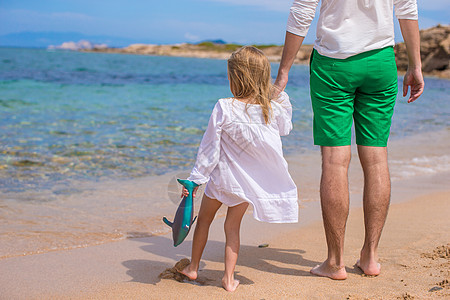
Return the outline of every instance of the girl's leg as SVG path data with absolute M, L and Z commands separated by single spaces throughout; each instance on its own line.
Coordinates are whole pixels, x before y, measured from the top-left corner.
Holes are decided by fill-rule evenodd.
M 183 269 L 180 273 L 186 275 L 189 279 L 194 280 L 197 278 L 199 265 L 202 254 L 208 238 L 209 229 L 217 211 L 220 207 L 222 203 L 215 199 L 210 198 L 204 195 L 202 201 L 198 216 L 193 238 L 192 251 L 191 263 Z
M 224 276 L 222 280 L 222 284 L 226 291 L 233 291 L 238 287 L 239 281 L 234 279 L 234 274 L 235 266 L 237 261 L 240 244 L 240 229 L 241 221 L 245 212 L 248 207 L 248 203 L 242 203 L 236 206 L 228 208 L 227 214 L 224 226 L 226 238 L 225 257 L 225 269 Z

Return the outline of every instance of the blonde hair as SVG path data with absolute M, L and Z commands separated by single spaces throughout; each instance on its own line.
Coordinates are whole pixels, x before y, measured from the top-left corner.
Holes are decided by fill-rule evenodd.
M 231 56 L 228 60 L 228 71 L 230 83 L 230 88 L 233 95 L 238 99 L 243 99 L 250 98 L 261 106 L 264 119 L 266 124 L 270 123 L 272 108 L 270 102 L 270 96 L 272 87 L 271 70 L 270 64 L 267 58 L 262 51 L 252 46 L 244 46 L 231 54 Z

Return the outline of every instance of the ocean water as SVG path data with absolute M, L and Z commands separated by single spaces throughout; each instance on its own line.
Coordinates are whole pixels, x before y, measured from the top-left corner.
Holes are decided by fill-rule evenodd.
M 134 235 L 138 236 L 158 232 L 160 216 L 173 210 L 175 204 L 167 198 L 167 186 L 173 184 L 173 176 L 186 171 L 193 165 L 198 146 L 212 109 L 217 99 L 231 96 L 228 85 L 225 60 L 53 51 L 41 49 L 22 49 L 0 48 L 0 219 L 2 226 L 0 233 L 0 257 L 87 245 Z M 399 140 L 415 135 L 450 130 L 449 103 L 450 81 L 426 77 L 426 89 L 421 99 L 410 105 L 399 94 L 392 125 L 391 140 Z M 313 145 L 311 122 L 312 115 L 309 99 L 308 66 L 298 65 L 292 67 L 287 93 L 292 97 L 294 131 L 283 140 L 286 155 L 295 155 L 317 150 Z M 445 165 L 434 163 L 432 171 L 447 171 L 450 163 L 446 152 L 436 155 Z M 412 157 L 410 161 L 429 166 L 434 157 Z M 278 64 L 272 64 L 272 76 L 276 76 Z M 411 170 L 405 167 L 398 174 L 411 174 Z M 399 90 L 403 80 L 399 76 Z

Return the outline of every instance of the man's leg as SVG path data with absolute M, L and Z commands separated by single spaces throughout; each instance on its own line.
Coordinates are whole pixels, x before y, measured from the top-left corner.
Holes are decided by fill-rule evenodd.
M 320 192 L 323 220 L 328 250 L 328 257 L 326 261 L 312 269 L 311 273 L 318 276 L 323 276 L 338 280 L 346 279 L 347 275 L 343 259 L 344 240 L 346 223 L 348 215 L 349 207 L 348 174 L 348 169 L 351 157 L 351 151 L 350 146 L 326 147 L 322 145 L 322 175 L 320 188 Z
M 391 122 L 398 90 L 398 78 L 393 47 L 387 47 L 383 49 L 368 52 L 365 61 L 366 69 L 364 69 L 367 75 L 363 83 L 359 88 L 355 98 L 354 107 L 354 115 L 356 143 L 358 147 L 359 158 L 364 172 L 364 194 L 363 199 L 365 226 L 365 239 L 360 258 L 357 264 L 366 275 L 378 275 L 380 271 L 377 254 L 377 248 L 387 215 L 390 198 L 390 182 L 387 158 L 387 143 L 390 131 Z
M 358 145 L 358 151 L 360 160 L 364 174 L 364 194 L 363 199 L 365 230 L 365 239 L 360 258 L 357 262 L 357 264 L 365 274 L 375 276 L 380 274 L 380 266 L 378 263 L 377 248 L 385 222 L 387 215 L 390 199 L 390 179 L 387 160 L 387 147 L 378 147 L 362 146 Z

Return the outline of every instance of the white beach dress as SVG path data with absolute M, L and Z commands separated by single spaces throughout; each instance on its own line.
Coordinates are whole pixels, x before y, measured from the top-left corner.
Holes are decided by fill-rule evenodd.
M 281 136 L 288 135 L 292 128 L 292 107 L 287 94 L 283 91 L 277 100 L 271 101 L 273 115 L 270 124 L 265 124 L 261 107 L 256 104 L 246 104 L 234 98 L 219 99 L 215 106 L 199 148 L 195 165 L 188 179 L 198 184 L 206 183 L 205 194 L 209 197 L 217 200 L 228 206 L 235 206 L 246 201 L 252 204 L 254 218 L 260 221 L 275 223 L 289 223 L 298 222 L 298 215 L 297 188 L 288 171 L 288 165 L 283 156 Z

